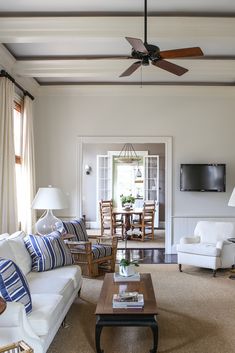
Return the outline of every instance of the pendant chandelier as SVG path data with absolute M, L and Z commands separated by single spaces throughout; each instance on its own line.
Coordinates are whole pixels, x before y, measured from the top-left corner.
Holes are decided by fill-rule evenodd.
M 125 143 L 118 157 L 115 157 L 115 160 L 120 163 L 126 163 L 130 164 L 135 162 L 139 162 L 141 159 L 141 157 L 137 155 L 132 144 L 130 143 Z

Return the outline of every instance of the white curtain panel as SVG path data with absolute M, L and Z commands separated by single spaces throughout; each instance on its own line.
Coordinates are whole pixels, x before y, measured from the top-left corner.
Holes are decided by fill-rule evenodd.
M 23 124 L 23 138 L 22 161 L 22 182 L 23 194 L 21 209 L 22 209 L 21 216 L 21 224 L 22 230 L 28 233 L 32 233 L 33 229 L 36 219 L 35 211 L 32 209 L 31 205 L 36 192 L 35 179 L 35 165 L 34 142 L 33 119 L 33 104 L 32 99 L 25 95 L 24 101 Z
M 0 233 L 8 232 L 9 233 L 13 233 L 18 229 L 17 224 L 17 207 L 16 190 L 15 167 L 14 133 L 13 128 L 13 109 L 14 89 L 14 85 L 8 78 L 1 77 L 0 80 Z

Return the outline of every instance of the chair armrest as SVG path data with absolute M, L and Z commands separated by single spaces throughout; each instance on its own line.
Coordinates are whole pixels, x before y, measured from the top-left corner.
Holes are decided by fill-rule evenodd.
M 189 236 L 187 237 L 182 237 L 180 240 L 180 244 L 189 244 L 200 243 L 200 236 Z
M 89 235 L 88 233 L 88 239 L 95 239 L 103 237 L 99 234 L 95 235 L 97 234 L 93 234 Z
M 76 240 L 76 236 L 73 234 L 68 234 L 70 233 L 62 235 L 62 239 L 65 241 L 70 239 L 74 239 L 75 238 Z
M 219 240 L 218 242 L 217 240 L 216 247 L 216 248 L 221 249 L 221 251 L 224 245 L 229 245 L 227 246 L 232 245 L 234 244 L 232 243 L 227 240 Z
M 66 245 L 70 246 L 71 245 L 83 245 L 90 244 L 89 240 L 88 242 L 86 241 L 69 241 L 67 240 L 65 241 Z

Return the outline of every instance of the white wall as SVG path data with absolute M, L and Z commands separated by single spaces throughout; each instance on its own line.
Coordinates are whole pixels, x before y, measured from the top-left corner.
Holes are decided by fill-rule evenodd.
M 235 209 L 227 207 L 228 198 L 235 184 L 235 141 L 234 137 L 235 127 L 235 87 L 169 87 L 163 86 L 157 87 L 151 86 L 142 88 L 133 86 L 123 87 L 80 87 L 66 88 L 42 88 L 40 96 L 35 101 L 36 174 L 38 187 L 50 184 L 59 186 L 69 194 L 70 206 L 68 210 L 61 211 L 60 216 L 76 216 L 76 165 L 77 159 L 76 140 L 78 136 L 173 136 L 173 212 L 174 222 L 177 218 L 208 217 L 231 217 L 235 216 Z M 180 163 L 227 163 L 227 185 L 225 193 L 211 193 L 179 192 L 179 169 Z M 180 236 L 174 233 L 175 241 Z

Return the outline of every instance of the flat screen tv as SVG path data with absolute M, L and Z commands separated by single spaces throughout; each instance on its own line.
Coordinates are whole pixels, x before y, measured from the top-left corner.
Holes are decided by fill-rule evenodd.
M 180 191 L 198 191 L 219 192 L 225 192 L 226 164 L 181 164 L 180 173 Z

